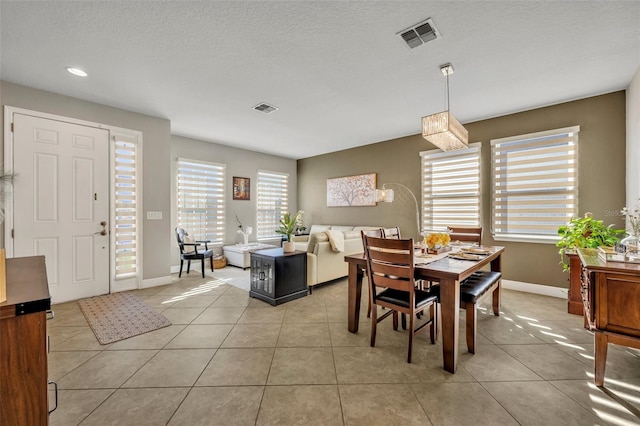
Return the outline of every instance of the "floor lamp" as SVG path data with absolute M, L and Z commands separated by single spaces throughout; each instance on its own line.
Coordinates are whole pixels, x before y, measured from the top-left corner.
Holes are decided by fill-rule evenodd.
M 408 192 L 412 197 L 415 204 L 416 217 L 416 221 L 418 237 L 418 241 L 422 240 L 420 221 L 420 217 L 419 206 L 417 199 L 413 192 L 406 186 L 402 184 L 398 183 L 386 183 L 382 185 L 382 189 L 376 189 L 376 202 L 388 202 L 390 203 L 394 201 L 394 190 L 385 187 L 388 185 L 394 186 L 392 185 L 398 186 L 402 188 Z

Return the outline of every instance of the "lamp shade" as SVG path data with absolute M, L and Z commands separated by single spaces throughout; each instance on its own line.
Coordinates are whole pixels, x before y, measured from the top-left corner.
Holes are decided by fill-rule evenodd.
M 382 189 L 376 190 L 376 201 L 379 202 L 393 202 L 394 200 L 394 190 L 392 189 L 387 189 L 383 187 Z
M 422 136 L 439 148 L 444 151 L 449 151 L 468 148 L 468 132 L 464 126 L 447 110 L 439 113 L 426 116 L 422 118 Z

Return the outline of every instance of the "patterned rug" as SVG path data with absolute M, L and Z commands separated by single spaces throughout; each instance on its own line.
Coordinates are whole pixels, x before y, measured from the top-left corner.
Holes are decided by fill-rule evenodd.
M 99 342 L 104 345 L 135 336 L 171 325 L 170 321 L 147 305 L 138 297 L 128 292 L 121 292 L 85 299 L 78 301 L 80 308 Z

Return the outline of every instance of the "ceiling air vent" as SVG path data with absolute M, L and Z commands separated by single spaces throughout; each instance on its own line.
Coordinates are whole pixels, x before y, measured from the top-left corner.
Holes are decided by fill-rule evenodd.
M 407 45 L 412 49 L 430 41 L 434 40 L 440 37 L 431 19 L 428 19 L 398 33 Z
M 262 112 L 268 114 L 278 110 L 278 107 L 273 106 L 265 103 L 261 103 L 253 107 L 254 110 Z

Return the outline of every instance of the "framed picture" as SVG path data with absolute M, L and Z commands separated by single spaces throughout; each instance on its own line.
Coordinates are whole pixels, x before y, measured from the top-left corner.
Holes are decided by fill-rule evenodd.
M 370 174 L 366 174 L 327 179 L 327 207 L 348 206 L 376 206 L 376 173 Z
M 233 200 L 250 200 L 250 178 L 240 177 L 233 177 Z

